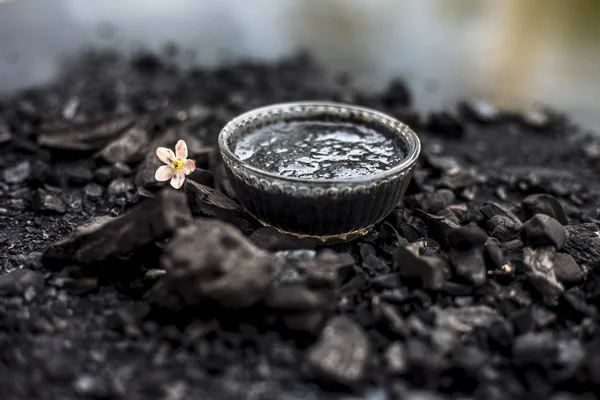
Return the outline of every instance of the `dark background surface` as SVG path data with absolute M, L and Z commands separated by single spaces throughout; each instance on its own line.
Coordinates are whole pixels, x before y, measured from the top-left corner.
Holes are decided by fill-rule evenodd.
M 555 0 L 459 0 L 455 1 L 349 0 L 325 1 L 279 0 L 127 1 L 110 0 L 99 2 L 68 0 L 0 0 L 0 93 L 47 81 L 60 69 L 62 58 L 76 53 L 81 47 L 93 45 L 129 52 L 141 48 L 162 49 L 168 41 L 176 42 L 182 49 L 179 56 L 183 65 L 196 64 L 210 66 L 234 61 L 239 58 L 276 59 L 293 53 L 301 48 L 309 49 L 317 61 L 332 71 L 349 71 L 356 79 L 356 84 L 363 89 L 382 89 L 391 77 L 400 76 L 408 80 L 418 109 L 424 111 L 452 106 L 460 97 L 483 98 L 502 107 L 515 108 L 541 102 L 568 112 L 575 120 L 593 130 L 600 120 L 597 98 L 600 91 L 600 24 L 600 2 L 584 0 L 563 1 Z

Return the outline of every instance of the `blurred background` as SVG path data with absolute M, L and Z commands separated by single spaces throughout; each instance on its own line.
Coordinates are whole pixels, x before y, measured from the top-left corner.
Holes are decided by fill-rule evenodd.
M 0 0 L 0 97 L 18 89 L 42 83 L 51 79 L 60 67 L 60 61 L 84 47 L 108 48 L 128 52 L 143 49 L 163 51 L 168 42 L 178 44 L 180 64 L 212 66 L 234 62 L 240 58 L 271 60 L 293 55 L 304 48 L 329 72 L 350 72 L 356 85 L 367 90 L 380 90 L 394 77 L 404 78 L 412 90 L 417 109 L 427 111 L 455 105 L 458 100 L 466 98 L 484 99 L 503 108 L 512 109 L 542 103 L 568 112 L 572 119 L 595 131 L 600 122 L 600 1 L 591 0 L 235 0 Z

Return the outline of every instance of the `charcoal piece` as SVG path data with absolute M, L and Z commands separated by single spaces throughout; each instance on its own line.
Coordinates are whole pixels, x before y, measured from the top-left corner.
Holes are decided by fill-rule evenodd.
M 408 206 L 420 209 L 430 213 L 436 213 L 450 205 L 455 201 L 455 193 L 447 189 L 441 189 L 437 191 L 429 193 L 420 193 L 406 198 L 405 201 Z
M 453 351 L 450 360 L 452 371 L 464 378 L 470 378 L 471 382 L 476 381 L 483 367 L 488 363 L 489 359 L 485 352 L 474 346 L 461 346 Z M 469 384 L 468 380 L 466 383 Z
M 502 349 L 506 349 L 510 347 L 512 343 L 514 335 L 513 327 L 509 321 L 504 319 L 499 319 L 494 321 L 489 325 L 488 336 L 488 340 L 490 344 L 494 347 Z
M 500 113 L 497 108 L 488 102 L 484 100 L 469 100 L 460 102 L 458 106 L 460 113 L 466 117 L 482 123 L 487 123 L 494 122 L 498 118 Z
M 569 285 L 577 284 L 581 282 L 585 279 L 584 271 L 580 268 L 574 258 L 570 254 L 564 253 L 556 253 L 553 263 L 554 272 L 558 281 L 564 284 Z
M 395 336 L 405 337 L 409 337 L 409 328 L 405 320 L 397 310 L 395 306 L 385 301 L 378 301 L 374 306 L 374 314 L 378 319 L 383 328 Z
M 111 168 L 114 177 L 121 177 L 130 176 L 133 172 L 130 167 L 126 164 L 122 163 L 119 162 L 112 165 Z
M 506 217 L 512 220 L 514 224 L 520 224 L 521 222 L 518 216 L 511 211 L 505 207 L 499 204 L 492 201 L 489 201 L 484 204 L 484 206 L 480 208 L 480 213 L 487 219 L 491 219 L 495 215 L 501 215 Z
M 207 219 L 195 219 L 194 222 L 178 229 L 171 242 L 165 247 L 161 265 L 167 272 L 151 291 L 150 298 L 152 303 L 164 309 L 176 312 L 187 310 L 212 302 L 226 308 L 244 308 L 249 307 L 262 300 L 269 290 L 269 286 L 281 269 L 281 259 L 256 247 L 234 226 L 217 220 Z
M 525 333 L 516 337 L 513 346 L 513 363 L 520 368 L 535 367 L 539 366 L 546 370 L 550 369 L 557 355 L 557 342 L 555 337 L 552 332 L 544 331 L 542 332 L 533 332 Z
M 287 265 L 294 267 L 289 271 L 293 277 L 302 277 L 307 283 L 316 287 L 328 287 L 332 288 L 337 286 L 339 282 L 345 278 L 347 271 L 352 269 L 355 261 L 351 254 L 347 253 L 337 253 L 330 249 L 325 249 L 317 253 L 312 250 L 299 250 L 278 252 L 277 255 L 284 260 Z
M 135 191 L 135 187 L 129 179 L 123 178 L 117 178 L 110 183 L 107 188 L 107 193 L 109 197 L 120 197 L 118 196 L 124 197 L 131 194 Z
M 550 306 L 557 306 L 560 295 L 565 291 L 563 285 L 556 280 L 553 264 L 556 252 L 555 248 L 550 246 L 534 249 L 526 246 L 523 250 L 523 258 L 526 276 L 529 281 L 542 296 L 546 304 Z
M 409 242 L 414 242 L 426 236 L 424 232 L 422 232 L 413 225 L 406 223 L 401 222 L 399 226 L 400 234 Z
M 54 213 L 63 214 L 67 211 L 67 207 L 65 203 L 57 194 L 50 192 L 45 191 L 42 189 L 37 189 L 33 197 L 32 202 L 32 206 L 34 210 L 42 212 Z
M 459 222 L 459 224 L 468 224 L 474 220 L 475 216 L 471 212 L 467 204 L 455 204 L 446 208 L 450 211 L 455 215 Z
M 262 227 L 251 234 L 249 238 L 252 243 L 261 248 L 273 251 L 289 250 L 308 249 L 314 249 L 318 243 L 317 239 L 313 239 L 309 238 L 305 239 L 299 238 L 295 236 L 283 233 L 271 227 Z
M 89 182 L 93 179 L 93 172 L 88 168 L 84 166 L 73 166 L 66 169 L 65 174 L 68 180 L 71 184 L 78 185 L 83 185 Z
M 318 309 L 325 309 L 329 308 L 328 302 L 330 302 L 331 298 L 302 284 L 290 284 L 271 289 L 265 300 L 265 304 L 270 308 L 275 310 L 290 311 L 302 311 Z
M 441 186 L 454 190 L 463 189 L 467 188 L 477 183 L 477 176 L 473 170 L 465 169 L 461 169 L 451 174 L 447 174 L 442 177 L 439 182 L 440 182 Z
M 94 183 L 88 183 L 84 188 L 84 193 L 88 198 L 92 199 L 96 199 L 101 197 L 104 191 L 104 189 L 101 185 Z
M 233 221 L 241 212 L 241 208 L 239 204 L 222 193 L 215 189 L 200 184 L 194 181 L 187 180 L 183 189 L 187 196 L 189 206 L 193 215 L 212 217 L 228 221 Z
M 429 236 L 435 240 L 444 248 L 448 248 L 448 241 L 447 237 L 449 232 L 460 227 L 461 226 L 444 217 L 432 215 L 427 213 L 423 211 L 418 211 L 418 214 L 423 220 L 427 226 L 429 231 Z
M 579 322 L 587 317 L 595 318 L 598 313 L 597 307 L 587 303 L 586 295 L 580 287 L 573 287 L 565 292 L 559 304 L 559 310 L 561 311 L 561 315 L 564 315 L 571 320 Z
M 403 343 L 399 341 L 395 341 L 386 348 L 384 355 L 387 371 L 392 375 L 402 375 L 408 371 L 408 362 L 407 358 L 406 349 Z
M 434 112 L 429 115 L 426 126 L 427 130 L 435 134 L 454 139 L 462 139 L 465 135 L 465 129 L 461 121 L 447 112 Z
M 27 160 L 25 160 L 20 162 L 5 169 L 3 172 L 4 182 L 11 183 L 15 184 L 24 182 L 30 178 L 32 169 L 30 162 Z
M 164 182 L 160 182 L 156 181 L 155 177 L 155 173 L 158 168 L 165 164 L 157 158 L 155 151 L 151 151 L 146 154 L 142 162 L 138 168 L 135 176 L 134 183 L 136 187 L 142 187 L 149 190 L 155 190 L 163 186 L 164 186 Z
M 557 250 L 561 249 L 566 239 L 566 235 L 565 228 L 555 219 L 543 214 L 537 214 L 524 223 L 521 229 L 521 239 L 526 246 L 529 246 L 534 248 L 546 246 L 554 246 Z
M 44 259 L 49 262 L 73 262 L 81 264 L 87 264 L 101 261 L 110 256 L 116 256 L 126 254 L 163 237 L 189 221 L 191 217 L 185 197 L 181 192 L 167 189 L 153 198 L 146 199 L 126 213 L 116 218 L 101 217 L 90 223 L 79 228 L 69 237 L 51 245 L 44 254 Z
M 501 315 L 495 310 L 485 305 L 477 305 L 457 308 L 451 307 L 441 309 L 436 306 L 432 307 L 435 314 L 436 327 L 450 329 L 451 331 L 467 333 L 472 331 L 476 327 L 482 327 L 487 328 L 495 321 L 502 319 Z
M 28 288 L 32 288 L 38 291 L 42 290 L 45 286 L 46 279 L 42 273 L 25 268 L 21 268 L 10 272 L 0 276 L 0 295 L 7 295 L 24 294 Z
M 490 235 L 498 239 L 499 241 L 504 242 L 520 237 L 520 231 L 522 227 L 522 223 L 520 221 L 518 222 L 504 215 L 493 215 L 486 223 Z
M 362 261 L 362 267 L 368 270 L 375 275 L 388 273 L 390 271 L 390 267 L 387 264 L 382 258 L 378 257 L 377 253 L 374 247 L 367 243 L 358 243 L 359 248 Z
M 456 274 L 466 279 L 476 286 L 482 285 L 486 280 L 486 267 L 483 252 L 483 248 L 476 248 L 463 251 L 452 248 L 449 253 L 449 259 L 455 270 Z
M 419 256 L 419 249 L 412 244 L 405 247 L 399 247 L 393 256 L 393 267 L 395 271 L 400 271 L 403 276 L 416 279 L 423 288 L 427 289 L 440 290 L 443 286 L 445 278 L 445 271 L 447 268 L 447 262 L 442 258 L 438 256 Z
M 477 226 L 466 226 L 450 231 L 448 234 L 448 242 L 451 248 L 458 250 L 470 250 L 470 249 L 483 247 L 488 238 L 487 234 Z
M 373 277 L 369 279 L 369 284 L 376 290 L 393 289 L 399 287 L 401 284 L 401 274 L 396 272 L 397 273 L 393 273 L 378 275 Z
M 352 387 L 362 382 L 366 374 L 367 361 L 370 356 L 370 344 L 364 329 L 346 316 L 338 316 L 331 319 L 324 328 L 319 339 L 307 352 L 307 367 L 309 375 L 314 379 L 322 382 L 337 385 Z
M 148 150 L 149 137 L 145 130 L 137 126 L 132 126 L 119 137 L 113 140 L 109 143 L 101 150 L 95 154 L 95 158 L 99 159 L 109 164 L 123 163 L 127 164 L 139 162 L 143 159 Z
M 388 107 L 409 107 L 411 104 L 411 93 L 408 89 L 405 83 L 397 79 L 390 82 L 385 92 L 381 95 L 381 99 L 384 105 Z
M 102 184 L 104 184 L 108 182 L 115 177 L 116 177 L 113 170 L 110 166 L 102 166 L 104 167 L 97 168 L 94 172 L 94 179 L 98 182 Z
M 405 342 L 409 367 L 409 374 L 411 382 L 421 385 L 430 385 L 437 380 L 437 377 L 444 366 L 444 355 L 432 347 L 422 338 L 412 337 Z M 413 398 L 420 399 L 419 395 L 417 395 Z
M 570 225 L 566 226 L 567 238 L 563 250 L 571 255 L 577 262 L 587 276 L 587 271 L 591 271 L 600 268 L 600 228 L 595 223 L 584 223 L 586 224 Z
M 523 199 L 522 204 L 526 219 L 530 219 L 536 214 L 545 214 L 555 219 L 564 225 L 568 225 L 568 219 L 562 206 L 558 200 L 552 196 L 547 194 L 534 194 L 536 195 L 531 195 Z
M 504 264 L 504 255 L 499 243 L 497 239 L 493 238 L 488 238 L 484 246 L 484 258 L 489 269 L 496 269 L 502 267 Z
M 431 153 L 425 153 L 424 158 L 429 165 L 433 168 L 439 172 L 442 172 L 446 174 L 453 174 L 462 170 L 462 167 L 456 158 L 451 156 L 433 154 Z
M 522 308 L 510 314 L 510 318 L 513 325 L 517 333 L 523 333 L 528 332 L 536 328 L 536 321 L 533 310 L 530 306 L 526 308 Z
M 448 235 L 448 242 L 451 247 L 449 251 L 449 258 L 450 262 L 454 267 L 457 274 L 473 283 L 475 285 L 480 285 L 484 283 L 486 279 L 486 268 L 484 258 L 484 245 L 487 239 L 487 235 L 479 228 L 475 226 L 466 226 L 450 231 Z
M 80 123 L 69 122 L 43 126 L 40 134 L 37 140 L 40 146 L 56 150 L 81 151 L 88 151 L 99 150 L 108 144 L 111 140 L 130 128 L 133 124 L 133 120 L 123 117 L 114 117 L 112 118 Z
M 436 215 L 439 216 L 443 217 L 447 219 L 456 224 L 460 225 L 460 222 L 455 213 L 448 207 L 446 207 L 438 212 Z

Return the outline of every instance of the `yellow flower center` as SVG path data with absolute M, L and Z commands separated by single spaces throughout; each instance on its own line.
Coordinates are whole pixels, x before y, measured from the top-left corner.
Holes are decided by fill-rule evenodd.
M 177 158 L 172 161 L 171 165 L 174 170 L 180 170 L 183 168 L 184 162 L 182 159 L 178 158 Z

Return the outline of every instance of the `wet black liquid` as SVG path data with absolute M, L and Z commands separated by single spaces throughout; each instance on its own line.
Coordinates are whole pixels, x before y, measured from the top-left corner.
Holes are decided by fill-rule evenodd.
M 287 177 L 322 180 L 327 179 L 342 179 L 370 175 L 387 170 L 400 162 L 404 156 L 403 148 L 397 140 L 368 126 L 354 123 L 318 121 L 296 121 L 277 123 L 265 126 L 240 139 L 235 146 L 234 153 L 249 164 L 265 171 Z

